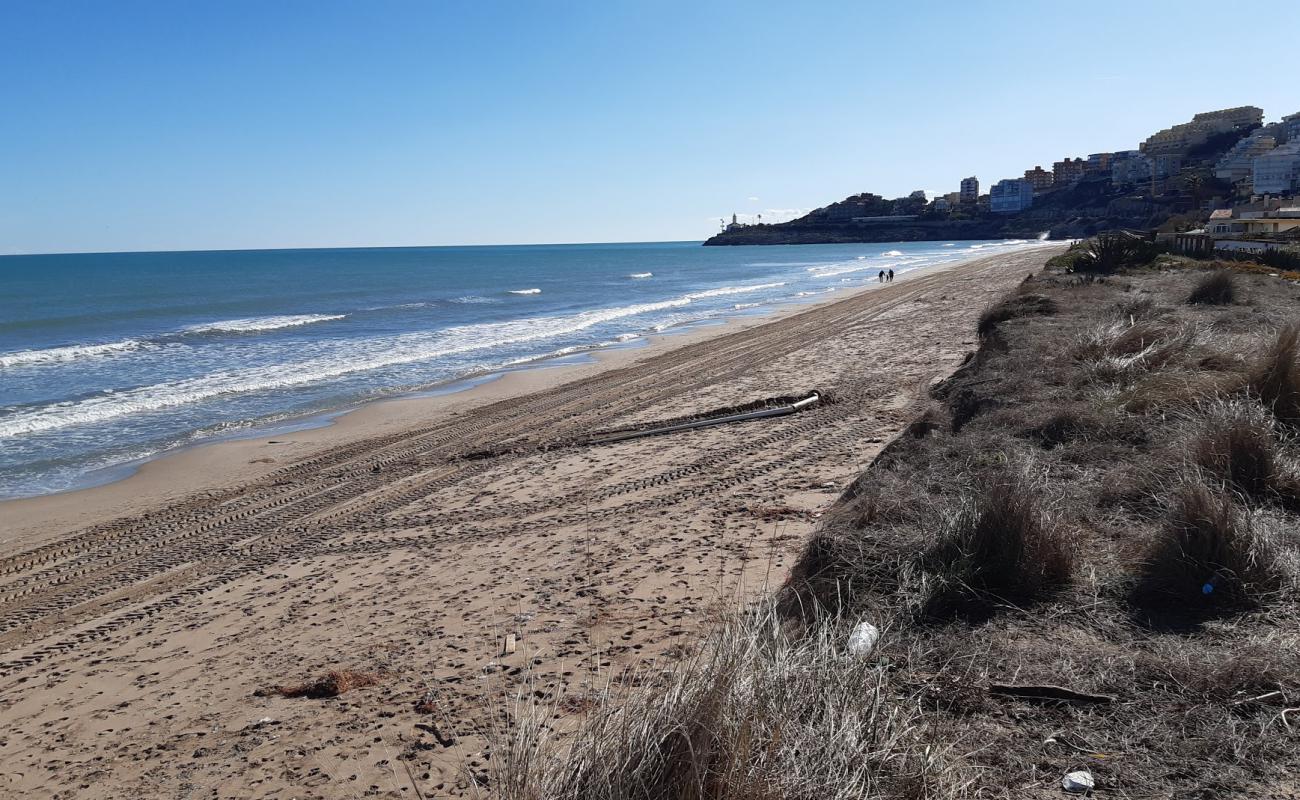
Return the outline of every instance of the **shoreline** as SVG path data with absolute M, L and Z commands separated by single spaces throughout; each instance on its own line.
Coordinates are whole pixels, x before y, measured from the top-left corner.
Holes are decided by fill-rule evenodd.
M 272 424 L 270 430 L 250 430 L 182 446 L 102 470 L 123 470 L 122 475 L 88 485 L 42 494 L 1 499 L 0 554 L 13 547 L 35 545 L 85 526 L 137 513 L 141 507 L 155 507 L 201 491 L 215 491 L 264 477 L 289 464 L 357 440 L 393 432 L 397 428 L 437 422 L 497 401 L 521 397 L 636 363 L 702 341 L 770 323 L 884 288 L 891 284 L 869 283 L 857 287 L 839 288 L 825 296 L 776 304 L 766 313 L 737 314 L 683 323 L 680 331 L 667 330 L 641 336 L 639 346 L 594 347 L 569 354 L 541 356 L 519 367 L 466 375 L 397 396 L 371 400 L 340 409 L 317 412 Z M 898 273 L 895 284 L 946 271 L 992 256 L 975 254 L 968 258 Z M 585 363 L 555 363 L 576 355 L 587 356 Z M 464 389 L 439 390 L 470 382 Z

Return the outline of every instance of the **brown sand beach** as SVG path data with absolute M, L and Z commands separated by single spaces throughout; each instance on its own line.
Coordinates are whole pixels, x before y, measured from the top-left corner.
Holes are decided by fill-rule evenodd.
M 456 396 L 387 402 L 347 415 L 330 427 L 200 448 L 153 462 L 129 479 L 91 490 L 0 504 L 0 795 L 19 797 L 437 797 L 473 794 L 472 776 L 491 773 L 488 728 L 501 724 L 519 688 L 564 699 L 559 708 L 576 716 L 613 675 L 680 654 L 698 628 L 742 594 L 782 580 L 822 511 L 906 423 L 918 393 L 953 370 L 975 345 L 975 319 L 985 307 L 1058 251 L 1041 248 L 929 270 L 834 301 L 764 319 L 700 330 L 581 366 L 513 374 Z M 601 445 L 574 441 L 592 432 L 697 416 L 818 390 L 824 401 L 796 414 Z

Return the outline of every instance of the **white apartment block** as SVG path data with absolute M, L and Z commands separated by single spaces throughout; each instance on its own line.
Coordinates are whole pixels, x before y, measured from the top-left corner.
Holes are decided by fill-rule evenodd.
M 1214 173 L 1217 178 L 1234 183 L 1246 180 L 1252 176 L 1254 159 L 1274 149 L 1278 143 L 1273 136 L 1259 132 L 1255 132 L 1239 141 L 1215 164 Z
M 1293 141 L 1272 150 L 1254 159 L 1252 189 L 1255 194 L 1289 194 L 1300 188 L 1300 141 Z
M 990 210 L 995 213 L 1016 213 L 1032 206 L 1034 192 L 1032 182 L 1022 179 L 1004 179 L 994 184 L 990 191 Z

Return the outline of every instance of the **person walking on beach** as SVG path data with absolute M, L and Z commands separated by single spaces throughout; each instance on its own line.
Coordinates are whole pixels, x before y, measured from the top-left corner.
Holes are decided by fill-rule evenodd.
M 885 273 L 882 269 L 878 275 L 878 282 L 882 282 L 882 284 L 885 280 Z
M 891 267 L 888 271 L 887 282 L 892 282 L 894 278 L 894 272 Z

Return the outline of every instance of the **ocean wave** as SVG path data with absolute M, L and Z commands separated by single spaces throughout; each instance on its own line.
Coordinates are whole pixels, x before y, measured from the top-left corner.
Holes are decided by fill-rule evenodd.
M 641 279 L 654 277 L 652 272 L 643 272 L 641 273 L 632 273 L 627 277 L 634 279 Z
M 943 247 L 956 247 L 955 243 L 946 243 L 941 246 Z
M 808 271 L 812 273 L 811 277 L 816 278 L 830 277 L 858 272 L 879 269 L 875 266 L 865 265 L 855 262 L 851 262 L 847 264 L 828 265 L 823 267 L 810 268 Z
M 614 342 L 625 342 L 641 338 L 641 334 L 637 333 L 623 333 L 614 337 Z
M 733 310 L 741 310 L 758 307 L 762 304 L 759 303 L 738 303 L 733 306 Z
M 451 302 L 462 304 L 489 304 L 499 302 L 498 300 L 491 298 L 474 295 L 467 295 L 452 300 Z
M 0 438 L 45 432 L 66 427 L 94 424 L 125 416 L 202 402 L 217 397 L 282 389 L 315 383 L 345 375 L 572 334 L 608 321 L 688 305 L 692 298 L 681 297 L 670 300 L 593 310 L 567 316 L 530 317 L 507 321 L 454 326 L 435 333 L 405 334 L 362 341 L 349 355 L 314 358 L 292 363 L 213 373 L 203 376 L 100 394 L 94 397 L 26 409 L 0 417 Z
M 61 363 L 87 358 L 107 356 L 150 348 L 149 343 L 137 340 L 125 340 L 118 342 L 96 344 L 74 345 L 22 351 L 0 354 L 0 368 Z
M 514 290 L 508 290 L 508 293 L 516 295 L 533 295 L 540 294 L 542 290 L 539 288 L 528 288 L 530 289 Z
M 902 252 L 898 250 L 891 250 L 881 254 L 885 257 L 899 257 L 904 256 Z
M 725 287 L 693 293 L 684 296 L 688 300 L 694 300 L 770 289 L 784 286 L 786 282 L 776 282 L 756 285 Z
M 283 315 L 227 320 L 189 326 L 183 329 L 185 333 L 196 334 L 221 333 L 254 333 L 337 320 L 345 318 L 347 314 L 305 314 L 301 315 Z

